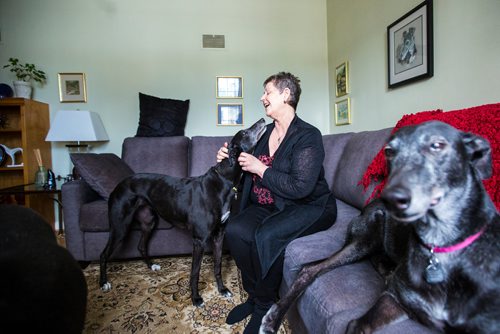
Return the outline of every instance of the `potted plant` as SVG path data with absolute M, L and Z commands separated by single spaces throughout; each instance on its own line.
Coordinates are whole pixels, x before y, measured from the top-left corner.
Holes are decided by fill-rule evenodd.
M 46 80 L 46 75 L 44 71 L 38 70 L 34 64 L 28 64 L 30 63 L 23 64 L 19 62 L 19 59 L 15 58 L 9 58 L 9 64 L 4 65 L 3 68 L 9 68 L 11 72 L 15 73 L 16 77 L 19 80 L 13 82 L 15 94 L 16 97 L 21 97 L 30 99 L 32 90 L 31 81 L 39 82 L 37 83 L 44 84 Z

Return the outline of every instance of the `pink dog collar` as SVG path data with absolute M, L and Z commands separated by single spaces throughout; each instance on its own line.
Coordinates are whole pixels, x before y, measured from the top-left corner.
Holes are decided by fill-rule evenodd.
M 471 236 L 470 236 L 463 241 L 457 244 L 451 246 L 443 247 L 438 247 L 431 245 L 426 245 L 431 251 L 433 253 L 446 253 L 456 251 L 464 248 L 470 245 L 482 235 L 486 229 L 487 225 L 483 226 L 481 230 L 475 234 Z

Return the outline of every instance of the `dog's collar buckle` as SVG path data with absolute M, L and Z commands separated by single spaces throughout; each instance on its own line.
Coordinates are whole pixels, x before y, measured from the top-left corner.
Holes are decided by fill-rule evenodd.
M 238 198 L 238 190 L 236 186 L 234 186 L 233 185 L 232 190 L 234 193 L 234 199 L 237 200 Z

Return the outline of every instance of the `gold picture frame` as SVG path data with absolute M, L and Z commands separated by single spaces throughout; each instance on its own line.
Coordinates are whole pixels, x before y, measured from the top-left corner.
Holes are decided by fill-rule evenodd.
M 243 98 L 243 78 L 240 76 L 216 76 L 216 98 L 223 99 L 239 99 Z
M 347 98 L 342 100 L 335 103 L 335 125 L 344 125 L 351 124 L 351 111 L 350 98 Z
M 243 104 L 239 103 L 217 103 L 217 126 L 243 126 Z
M 58 73 L 59 90 L 60 102 L 64 103 L 87 102 L 86 85 L 85 73 Z
M 348 62 L 346 61 L 336 67 L 335 75 L 336 75 L 335 81 L 336 83 L 335 88 L 336 86 L 336 97 L 340 97 L 348 94 L 349 92 L 349 69 Z

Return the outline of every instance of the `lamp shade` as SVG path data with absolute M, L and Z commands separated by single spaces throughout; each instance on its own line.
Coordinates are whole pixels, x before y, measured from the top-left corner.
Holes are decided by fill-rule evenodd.
M 69 110 L 63 110 L 58 112 L 51 123 L 50 128 L 45 140 L 48 141 L 75 141 L 80 142 L 84 141 L 88 142 L 97 141 L 109 141 L 109 138 L 101 120 L 101 119 L 97 113 L 91 111 Z

